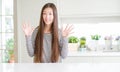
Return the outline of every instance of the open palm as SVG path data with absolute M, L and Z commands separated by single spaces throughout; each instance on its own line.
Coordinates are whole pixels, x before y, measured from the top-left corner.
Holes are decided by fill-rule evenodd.
M 28 24 L 24 24 L 23 23 L 22 28 L 26 36 L 31 36 L 34 29 L 35 28 L 33 28 Z
M 64 30 L 62 26 L 62 35 L 63 37 L 67 37 L 68 35 L 74 33 L 72 32 L 73 28 L 73 25 L 66 24 L 68 25 L 65 27 L 65 28 Z

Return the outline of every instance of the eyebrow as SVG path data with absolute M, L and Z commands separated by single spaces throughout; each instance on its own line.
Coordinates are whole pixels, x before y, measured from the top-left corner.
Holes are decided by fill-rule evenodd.
M 45 12 L 47 11 L 43 11 L 43 13 Z

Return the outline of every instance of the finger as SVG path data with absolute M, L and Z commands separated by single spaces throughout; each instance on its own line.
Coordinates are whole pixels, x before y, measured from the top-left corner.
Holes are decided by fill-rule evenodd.
M 22 27 L 23 31 L 26 27 L 26 24 L 23 24 Z
M 23 30 L 25 27 L 25 25 L 23 23 L 22 26 Z
M 70 24 L 67 24 L 64 30 L 68 30 L 67 29 L 69 25 Z
M 65 35 L 67 36 L 65 37 L 69 36 L 69 35 L 74 33 L 75 32 L 71 32 Z
M 62 23 L 61 31 L 63 31 L 63 25 Z
M 73 29 L 73 25 L 72 25 L 68 27 L 67 31 L 71 31 Z
M 31 27 L 30 22 L 27 22 L 28 27 Z
M 22 27 L 23 32 L 25 33 L 25 24 L 23 24 Z
M 74 28 L 73 27 L 69 29 L 68 32 L 71 32 Z
M 24 26 L 26 29 L 27 23 L 27 22 L 24 22 Z
M 66 29 L 66 32 L 70 32 L 75 28 L 71 27 L 73 28 L 69 28 L 67 31 Z
M 32 31 L 33 33 L 34 29 L 32 26 Z

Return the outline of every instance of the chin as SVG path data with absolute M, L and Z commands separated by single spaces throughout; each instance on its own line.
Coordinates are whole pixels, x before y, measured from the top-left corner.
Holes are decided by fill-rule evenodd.
M 51 25 L 53 23 L 46 23 L 46 25 Z

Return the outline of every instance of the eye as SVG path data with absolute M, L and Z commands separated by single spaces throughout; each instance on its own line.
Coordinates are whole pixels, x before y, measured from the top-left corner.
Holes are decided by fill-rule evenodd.
M 45 11 L 44 13 L 43 11 L 43 15 L 46 15 Z
M 51 13 L 49 13 L 49 15 L 54 15 Z

